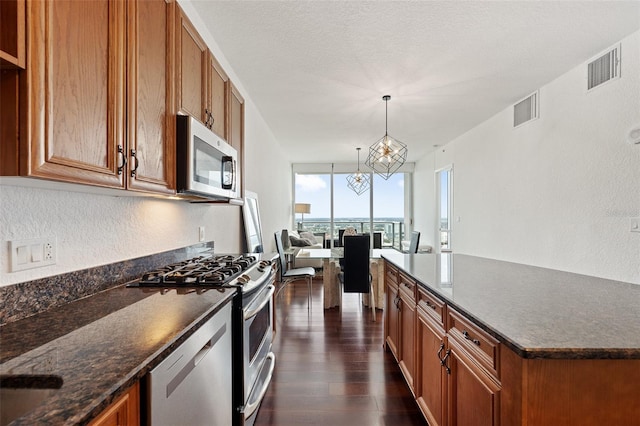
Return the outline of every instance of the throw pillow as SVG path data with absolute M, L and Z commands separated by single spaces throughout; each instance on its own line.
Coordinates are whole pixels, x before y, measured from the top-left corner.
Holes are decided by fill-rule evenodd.
M 301 247 L 310 246 L 311 244 L 309 241 L 303 238 L 299 238 L 293 235 L 289 236 L 291 243 L 291 245 L 297 247 Z
M 312 245 L 316 244 L 316 240 L 315 236 L 312 232 L 304 231 L 302 232 L 300 232 L 300 237 L 310 242 L 310 245 Z

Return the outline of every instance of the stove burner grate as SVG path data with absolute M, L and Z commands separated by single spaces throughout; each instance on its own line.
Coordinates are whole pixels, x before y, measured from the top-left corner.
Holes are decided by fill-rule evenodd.
M 257 261 L 256 256 L 246 255 L 237 256 L 229 255 L 216 255 L 212 256 L 201 256 L 164 266 L 144 274 L 137 286 L 146 287 L 218 287 L 233 286 L 232 281 L 239 275 L 254 265 Z

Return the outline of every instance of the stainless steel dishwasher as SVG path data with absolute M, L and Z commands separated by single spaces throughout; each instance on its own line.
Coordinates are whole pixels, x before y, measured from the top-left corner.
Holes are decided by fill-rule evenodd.
M 232 358 L 231 303 L 228 303 L 164 360 L 149 373 L 150 424 L 154 426 L 169 425 L 214 425 L 227 426 L 232 424 Z

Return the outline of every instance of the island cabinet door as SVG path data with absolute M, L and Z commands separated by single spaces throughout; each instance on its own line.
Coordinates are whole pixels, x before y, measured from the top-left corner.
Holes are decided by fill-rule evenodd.
M 500 422 L 500 386 L 492 377 L 470 358 L 464 349 L 453 339 L 448 339 L 449 349 L 447 354 L 448 378 L 448 417 L 450 426 L 465 426 L 469 425 L 480 426 L 498 426 Z
M 400 362 L 399 364 L 411 391 L 415 396 L 415 385 L 414 381 L 416 362 L 416 346 L 415 342 L 416 318 L 416 308 L 415 302 L 407 301 L 401 294 L 400 301 L 400 342 L 401 346 L 400 355 Z
M 417 365 L 416 396 L 418 405 L 430 426 L 444 426 L 446 422 L 446 396 L 447 376 L 445 368 L 441 365 L 441 359 L 446 355 L 444 331 L 441 327 L 435 325 L 418 307 L 417 338 Z
M 399 346 L 399 331 L 400 301 L 397 287 L 390 285 L 387 281 L 385 296 L 386 294 L 385 319 L 385 343 L 387 348 L 390 349 L 397 361 L 399 361 L 399 356 L 398 352 Z

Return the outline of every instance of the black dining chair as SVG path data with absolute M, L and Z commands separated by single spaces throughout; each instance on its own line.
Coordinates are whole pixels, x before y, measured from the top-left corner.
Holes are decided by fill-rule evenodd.
M 312 284 L 313 277 L 315 276 L 315 269 L 311 267 L 294 268 L 288 269 L 287 261 L 283 250 L 281 231 L 279 231 L 274 233 L 280 264 L 280 280 L 282 284 L 282 289 L 287 284 L 293 281 L 305 278 L 308 282 L 308 310 L 311 306 Z
M 372 284 L 372 277 L 370 271 L 370 234 L 365 235 L 347 236 L 344 237 L 344 253 L 342 269 L 338 276 L 340 282 L 345 293 L 368 293 L 370 296 L 370 302 L 373 321 L 376 321 L 375 308 L 375 297 Z
M 409 249 L 408 253 L 417 253 L 418 251 L 419 242 L 420 238 L 420 232 L 416 231 L 412 231 Z

